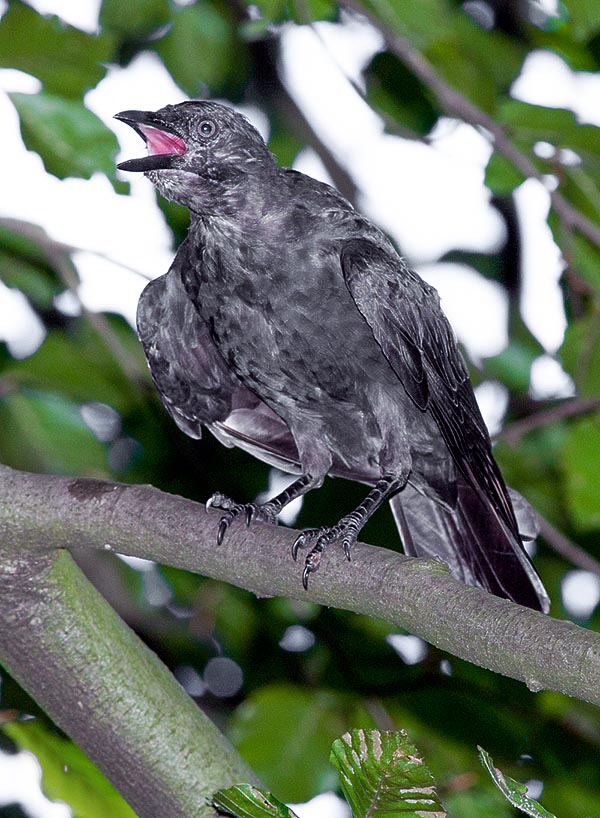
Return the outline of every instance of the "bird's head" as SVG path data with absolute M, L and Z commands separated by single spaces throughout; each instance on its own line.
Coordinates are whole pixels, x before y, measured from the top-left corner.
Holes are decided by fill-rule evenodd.
M 276 167 L 273 157 L 259 134 L 246 118 L 229 107 L 210 101 L 191 101 L 165 107 L 155 112 L 129 110 L 117 114 L 116 118 L 131 126 L 146 143 L 148 155 L 120 163 L 117 168 L 126 171 L 142 172 L 154 183 L 165 198 L 187 206 L 200 213 L 211 213 L 215 207 L 223 209 L 235 191 L 242 195 L 244 183 Z

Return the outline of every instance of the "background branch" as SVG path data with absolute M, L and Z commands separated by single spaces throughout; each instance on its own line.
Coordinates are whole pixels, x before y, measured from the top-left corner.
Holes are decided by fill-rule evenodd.
M 441 563 L 405 557 L 394 552 L 362 544 L 356 544 L 349 564 L 334 547 L 326 556 L 321 571 L 312 579 L 308 594 L 303 593 L 300 578 L 302 567 L 291 562 L 290 550 L 295 534 L 290 530 L 257 524 L 248 529 L 242 524 L 233 526 L 222 546 L 214 546 L 219 511 L 206 512 L 199 504 L 144 486 L 130 486 L 102 481 L 29 474 L 4 468 L 0 469 L 0 528 L 6 559 L 17 560 L 24 550 L 45 542 L 61 547 L 107 548 L 194 571 L 246 588 L 259 596 L 286 595 L 381 618 L 471 662 L 525 682 L 531 690 L 552 689 L 600 705 L 600 635 L 567 622 L 555 620 L 455 581 Z M 19 667 L 19 647 L 15 652 L 13 628 L 2 628 L 3 652 L 11 657 L 10 666 L 31 685 L 34 667 Z M 5 594 L 1 595 L 4 617 L 9 615 Z M 78 640 L 61 640 L 61 651 Z
M 512 142 L 503 125 L 487 114 L 456 90 L 439 75 L 433 65 L 406 38 L 397 33 L 397 19 L 387 3 L 380 0 L 373 0 L 376 13 L 357 0 L 343 0 L 341 5 L 367 18 L 384 36 L 387 49 L 394 54 L 435 94 L 441 109 L 448 115 L 457 117 L 470 124 L 483 128 L 491 135 L 495 149 L 509 160 L 525 177 L 538 179 L 544 185 L 544 175 L 536 167 L 533 161 Z M 552 205 L 568 230 L 575 229 L 600 248 L 600 227 L 575 208 L 558 190 L 548 191 Z
M 600 394 L 589 397 L 578 397 L 562 401 L 551 407 L 540 411 L 508 424 L 495 436 L 495 440 L 503 440 L 512 446 L 518 445 L 524 436 L 535 430 L 570 418 L 592 413 L 600 409 Z
M 208 818 L 215 815 L 210 799 L 216 789 L 241 781 L 256 781 L 254 774 L 211 721 L 193 702 L 154 653 L 129 629 L 91 585 L 66 551 L 38 547 L 37 542 L 52 542 L 52 536 L 25 522 L 32 511 L 41 524 L 44 511 L 24 498 L 24 503 L 5 513 L 21 517 L 21 526 L 1 525 L 0 594 L 0 660 L 6 668 L 112 781 L 140 818 Z M 74 545 L 78 536 L 74 529 L 69 538 Z

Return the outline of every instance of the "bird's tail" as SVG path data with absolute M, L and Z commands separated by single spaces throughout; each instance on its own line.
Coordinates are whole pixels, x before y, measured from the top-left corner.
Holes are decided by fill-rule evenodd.
M 522 545 L 464 479 L 459 478 L 457 503 L 453 510 L 436 500 L 421 493 L 410 483 L 389 501 L 391 506 L 405 551 L 408 555 L 424 557 L 437 557 L 447 563 L 453 575 L 467 584 L 480 587 L 496 595 L 546 613 L 549 608 L 549 599 L 540 579 Z M 510 491 L 511 497 L 522 539 L 534 539 L 537 532 L 534 514 L 525 500 L 515 492 Z

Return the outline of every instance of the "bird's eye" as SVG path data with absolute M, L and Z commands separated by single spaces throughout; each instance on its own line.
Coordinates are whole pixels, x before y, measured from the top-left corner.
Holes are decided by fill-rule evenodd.
M 204 120 L 199 123 L 198 130 L 200 136 L 206 139 L 212 137 L 215 133 L 217 129 L 215 123 L 211 120 Z

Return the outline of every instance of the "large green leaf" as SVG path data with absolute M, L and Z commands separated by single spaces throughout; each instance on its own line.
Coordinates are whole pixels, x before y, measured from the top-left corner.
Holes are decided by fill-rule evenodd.
M 12 0 L 0 24 L 0 67 L 15 68 L 38 77 L 42 82 L 47 92 L 74 98 L 80 97 L 88 89 L 93 87 L 104 77 L 106 70 L 104 64 L 111 59 L 113 48 L 112 39 L 106 35 L 99 36 L 88 34 L 65 24 L 56 16 L 49 17 L 40 15 L 29 6 L 17 0 Z
M 0 462 L 12 467 L 36 472 L 74 474 L 92 476 L 108 476 L 105 451 L 82 419 L 79 406 L 56 395 L 28 390 L 14 391 L 9 389 L 0 399 Z
M 36 390 L 54 391 L 76 402 L 97 401 L 109 404 L 122 414 L 139 404 L 139 384 L 132 383 L 125 375 L 105 342 L 84 318 L 73 323 L 69 330 L 55 329 L 50 331 L 41 347 L 27 359 L 5 366 L 3 376 L 16 384 Z M 109 330 L 114 336 L 127 355 L 139 362 L 140 378 L 147 379 L 147 372 L 141 348 L 133 332 L 123 320 L 115 317 L 107 317 Z
M 129 188 L 126 183 L 117 182 L 114 158 L 119 147 L 116 136 L 99 118 L 85 107 L 81 102 L 42 92 L 38 94 L 11 93 L 10 97 L 19 114 L 23 139 L 28 149 L 39 153 L 47 171 L 62 179 L 71 175 L 88 179 L 98 170 L 104 171 L 118 192 L 126 192 Z
M 445 818 L 446 814 L 437 794 L 434 778 L 405 731 L 388 731 L 353 729 L 334 742 L 330 759 L 339 771 L 341 788 L 352 810 L 353 818 L 396 818 L 401 815 L 407 818 Z
M 324 790 L 335 788 L 336 774 L 326 762 L 333 740 L 351 726 L 360 723 L 371 726 L 372 720 L 363 710 L 356 698 L 331 691 L 304 689 L 290 685 L 274 685 L 256 690 L 238 709 L 233 718 L 230 735 L 241 753 L 271 789 L 285 794 L 290 801 L 297 802 L 304 801 Z
M 4 723 L 2 730 L 21 749 L 29 750 L 36 755 L 42 768 L 42 787 L 49 799 L 65 801 L 71 808 L 77 818 L 135 818 L 134 812 L 91 761 L 70 741 L 48 730 L 41 721 Z
M 156 48 L 175 81 L 192 97 L 205 95 L 207 86 L 213 94 L 234 95 L 240 91 L 242 80 L 246 77 L 247 59 L 246 46 L 237 38 L 237 27 L 230 5 L 220 0 L 199 0 L 201 1 L 178 10 L 174 13 L 169 33 L 156 43 Z

